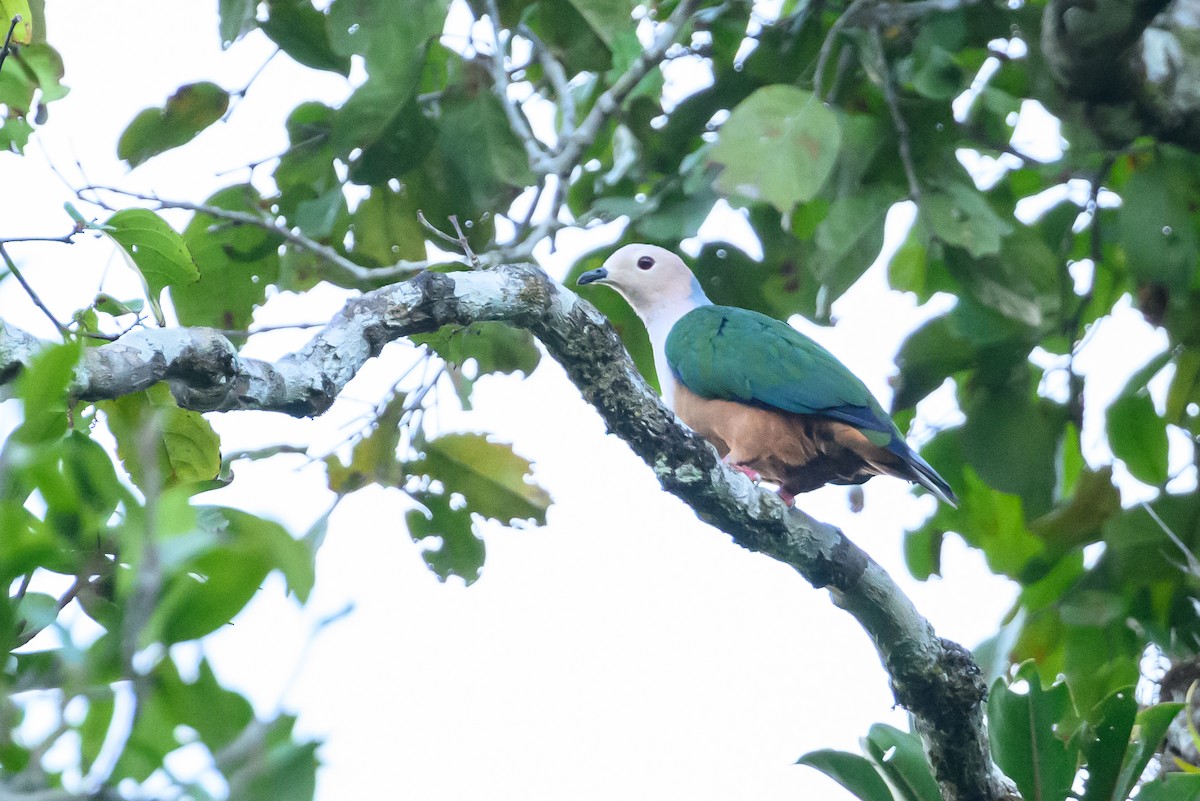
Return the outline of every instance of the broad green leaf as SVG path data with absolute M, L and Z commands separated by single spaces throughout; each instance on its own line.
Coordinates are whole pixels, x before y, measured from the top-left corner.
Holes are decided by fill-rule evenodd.
M 448 100 L 443 106 L 437 137 L 441 152 L 447 156 L 444 164 L 449 181 L 460 181 L 468 190 L 475 206 L 485 210 L 503 205 L 503 201 L 513 199 L 523 188 L 534 181 L 524 147 L 513 132 L 499 101 L 492 92 L 479 92 L 472 97 Z M 471 153 L 471 158 L 461 158 L 464 153 Z
M 221 40 L 222 49 L 228 49 L 230 45 L 254 27 L 256 11 L 258 4 L 257 0 L 219 0 L 218 8 L 220 19 L 219 31 Z
M 570 0 L 571 4 L 587 22 L 590 28 L 601 41 L 611 49 L 618 35 L 630 28 L 632 24 L 631 17 L 632 5 L 626 0 Z
M 1082 801 L 1109 801 L 1114 798 L 1113 792 L 1117 784 L 1138 709 L 1133 687 L 1127 687 L 1113 693 L 1092 710 L 1074 738 L 1085 756 L 1088 769 L 1088 777 Z
M 397 192 L 386 186 L 375 186 L 368 197 L 359 204 L 352 216 L 351 229 L 354 239 L 351 255 L 360 263 L 387 266 L 402 260 L 419 260 L 426 256 L 424 233 L 417 216 L 419 211 L 407 193 Z
M 1157 753 L 1170 724 L 1185 707 L 1183 703 L 1161 703 L 1138 711 L 1136 716 L 1131 739 L 1112 797 L 1117 800 L 1127 798 L 1134 789 L 1150 761 Z M 1138 798 L 1144 798 L 1151 784 L 1141 785 Z M 1161 796 L 1162 801 L 1176 801 L 1176 796 L 1165 794 Z
M 262 728 L 262 736 L 244 743 L 245 747 L 235 754 L 221 754 L 227 761 L 218 763 L 218 767 L 227 778 L 229 787 L 228 797 L 232 799 L 254 799 L 258 801 L 310 801 L 315 795 L 318 760 L 316 753 L 319 744 L 315 742 L 297 742 L 294 732 L 295 717 L 282 715 Z
M 1165 421 L 1158 414 L 1148 393 L 1121 396 L 1109 407 L 1107 415 L 1107 433 L 1114 455 L 1123 461 L 1133 476 L 1144 483 L 1159 487 L 1169 479 L 1168 466 L 1168 441 Z
M 448 495 L 438 495 L 428 492 L 415 493 L 414 498 L 423 506 L 425 510 L 410 510 L 406 515 L 406 524 L 414 542 L 422 543 L 426 538 L 435 537 L 440 538 L 440 544 L 422 550 L 422 556 L 429 567 L 442 582 L 452 575 L 460 576 L 469 585 L 478 579 L 485 557 L 485 544 L 473 531 L 470 508 L 452 508 Z
M 893 801 L 893 796 L 886 783 L 872 762 L 857 754 L 827 749 L 807 753 L 796 762 L 817 769 L 835 781 L 856 797 L 865 801 Z
M 945 533 L 941 526 L 936 525 L 936 516 L 920 527 L 905 533 L 904 544 L 905 563 L 912 576 L 920 581 L 924 581 L 935 575 L 940 575 L 941 567 L 941 554 Z
M 837 116 L 811 94 L 789 85 L 773 85 L 759 89 L 735 107 L 721 128 L 716 146 L 710 151 L 709 162 L 723 168 L 714 186 L 723 194 L 748 200 L 769 202 L 786 217 L 797 204 L 814 198 L 825 182 L 838 158 L 840 135 Z
M 305 544 L 294 539 L 278 524 L 239 510 L 204 507 L 198 510 L 200 525 L 217 534 L 217 544 L 201 553 L 173 575 L 164 591 L 147 631 L 157 632 L 164 642 L 173 643 L 199 638 L 230 622 L 246 605 L 272 570 L 281 570 L 290 589 L 303 603 L 313 585 L 312 555 Z
M 921 198 L 920 216 L 928 225 L 933 234 L 946 243 L 964 248 L 973 258 L 999 253 L 1002 241 L 1012 230 L 1012 224 L 997 214 L 982 194 L 973 187 L 958 183 L 951 183 L 940 190 L 927 191 Z
M 980 386 L 983 382 L 975 381 L 974 392 L 961 401 L 967 419 L 962 429 L 963 455 L 978 474 L 991 488 L 1020 497 L 1025 515 L 1032 519 L 1052 509 L 1056 476 L 1055 466 L 1059 436 L 1066 419 L 1060 408 L 1036 397 L 1026 380 L 1032 383 L 1032 375 L 1027 364 L 1012 369 L 1007 383 L 998 387 Z
M 1180 773 L 1164 775 L 1140 785 L 1137 797 L 1137 801 L 1200 801 L 1200 775 L 1189 775 Z
M 898 794 L 898 801 L 941 801 L 941 795 L 919 737 L 913 733 L 905 732 L 885 724 L 874 724 L 870 729 L 863 745 L 866 752 Z
M 268 19 L 259 25 L 263 32 L 296 62 L 313 69 L 333 71 L 345 76 L 349 76 L 351 61 L 349 57 L 335 52 L 331 44 L 326 15 L 314 8 L 309 0 L 271 0 L 267 3 Z
M 407 106 L 417 90 L 425 51 L 444 28 L 448 0 L 381 0 L 375 3 L 366 3 L 359 0 L 334 0 L 327 14 L 332 50 L 342 57 L 362 56 L 368 77 L 338 112 L 333 138 L 338 149 L 346 155 L 356 147 L 366 147 L 375 142 L 394 119 L 397 111 Z
M 828 213 L 815 229 L 814 241 L 817 246 L 817 257 L 811 267 L 819 281 L 828 288 L 830 303 L 857 281 L 878 256 L 883 244 L 885 220 L 893 202 L 899 199 L 899 193 L 884 187 L 875 187 L 862 192 L 837 198 L 830 205 Z
M 1182 424 L 1189 417 L 1193 416 L 1188 411 L 1188 405 L 1200 402 L 1200 350 L 1193 348 L 1186 348 L 1175 359 L 1176 369 L 1167 396 L 1165 418 L 1167 422 L 1178 425 Z
M 141 279 L 146 289 L 147 298 L 160 325 L 165 325 L 159 302 L 162 290 L 168 286 L 188 284 L 199 280 L 200 273 L 181 236 L 159 216 L 150 210 L 134 208 L 118 211 L 107 220 L 105 233 L 117 243 L 128 264 Z
M 545 513 L 551 498 L 542 488 L 525 480 L 531 469 L 530 463 L 513 452 L 510 446 L 490 441 L 478 434 L 448 434 L 427 442 L 422 447 L 424 456 L 407 464 L 409 473 L 426 475 L 443 483 L 448 491 L 463 494 L 469 511 L 504 522 L 520 519 L 532 519 L 539 524 L 545 524 Z
M 63 98 L 69 93 L 69 89 L 60 82 L 65 73 L 64 66 L 61 56 L 55 49 L 44 43 L 36 43 L 23 48 L 13 56 L 26 71 L 39 91 L 38 101 L 42 105 Z M 43 124 L 45 120 L 39 118 L 38 123 Z
M 117 453 L 134 483 L 145 490 L 150 486 L 167 487 L 196 484 L 218 476 L 221 466 L 219 438 L 202 414 L 178 408 L 165 384 L 159 383 L 146 392 L 130 394 L 115 400 L 98 403 L 117 442 Z
M 1121 499 L 1120 492 L 1113 482 L 1111 465 L 1094 472 L 1085 467 L 1076 482 L 1071 496 L 1066 503 L 1029 522 L 1029 530 L 1061 551 L 1099 540 L 1102 526 L 1107 520 L 1121 511 Z
M 187 326 L 206 326 L 222 329 L 244 330 L 251 325 L 254 309 L 264 302 L 268 286 L 279 280 L 279 261 L 278 248 L 283 240 L 277 235 L 252 225 L 230 225 L 206 214 L 197 212 L 183 232 L 183 242 L 194 258 L 199 271 L 199 281 L 171 286 L 170 293 L 180 324 Z M 258 215 L 261 198 L 251 186 L 233 186 L 220 191 L 205 201 L 205 205 Z
M 85 772 L 89 770 L 100 753 L 110 728 L 116 703 L 112 695 L 97 694 L 89 698 L 86 716 L 77 729 L 80 739 L 81 767 Z
M 66 433 L 69 421 L 68 406 L 68 387 L 73 377 L 75 368 L 82 354 L 81 341 L 70 341 L 61 345 L 46 348 L 37 354 L 28 368 L 19 375 L 16 382 L 16 395 L 22 400 L 24 420 L 13 436 L 17 441 L 31 445 L 48 443 L 61 437 Z
M 164 107 L 145 109 L 137 115 L 119 138 L 117 155 L 133 168 L 154 156 L 185 144 L 223 116 L 229 105 L 229 94 L 211 81 L 182 85 L 167 101 Z
M 1191 216 L 1191 209 L 1195 192 L 1190 164 L 1165 157 L 1142 166 L 1134 172 L 1121 191 L 1123 202 L 1117 213 L 1117 235 L 1126 255 L 1130 271 L 1137 281 L 1161 285 L 1170 290 L 1181 290 L 1188 287 L 1196 270 L 1198 247 L 1196 228 Z
M 896 358 L 896 364 L 900 371 L 895 383 L 892 412 L 914 408 L 916 404 L 944 382 L 949 377 L 973 364 L 974 348 L 958 331 L 951 316 L 942 315 L 933 318 L 911 333 L 901 346 Z
M 199 663 L 196 680 L 189 682 L 184 681 L 170 659 L 163 660 L 155 672 L 157 690 L 180 723 L 194 729 L 208 749 L 214 753 L 233 742 L 254 719 L 253 709 L 248 701 L 238 693 L 223 687 L 218 681 L 208 660 L 202 658 Z
M 993 756 L 1000 769 L 1015 782 L 1023 797 L 1045 801 L 1061 801 L 1069 793 L 1075 774 L 1077 747 L 1064 743 L 1056 736 L 1054 726 L 1071 711 L 1071 701 L 1066 684 L 1061 682 L 1043 690 L 1040 676 L 1032 663 L 1026 662 L 1018 671 L 1013 683 L 1024 682 L 1024 691 L 1019 692 L 1000 679 L 992 688 L 988 702 L 989 735 Z

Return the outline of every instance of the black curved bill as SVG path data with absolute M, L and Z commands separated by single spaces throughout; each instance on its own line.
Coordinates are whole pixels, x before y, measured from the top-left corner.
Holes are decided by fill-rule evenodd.
M 581 275 L 577 281 L 577 285 L 586 285 L 598 281 L 607 277 L 608 273 L 606 269 L 602 267 L 585 272 Z

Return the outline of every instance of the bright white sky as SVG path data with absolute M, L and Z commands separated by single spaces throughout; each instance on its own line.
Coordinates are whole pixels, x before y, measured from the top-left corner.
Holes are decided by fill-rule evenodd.
M 849 797 L 827 778 L 792 763 L 808 750 L 831 746 L 857 752 L 857 740 L 875 720 L 905 727 L 873 648 L 854 622 L 787 567 L 739 548 L 658 487 L 649 470 L 604 425 L 548 358 L 530 378 L 487 378 L 476 387 L 473 413 L 454 411 L 451 392 L 432 417 L 441 430 L 488 430 L 536 463 L 536 478 L 555 498 L 546 528 L 517 530 L 485 525 L 488 554 L 484 576 L 475 586 L 441 585 L 424 566 L 402 523 L 407 504 L 396 492 L 364 490 L 340 506 L 318 559 L 317 589 L 305 610 L 283 597 L 282 581 L 272 578 L 245 615 L 203 644 L 224 680 L 248 693 L 263 715 L 281 705 L 300 714 L 299 730 L 325 739 L 317 798 L 523 799 L 779 799 Z M 50 4 L 50 39 L 64 56 L 71 96 L 50 106 L 50 118 L 24 159 L 0 155 L 0 235 L 60 235 L 71 228 L 61 203 L 74 198 L 47 165 L 79 184 L 78 158 L 90 180 L 192 201 L 246 176 L 238 167 L 285 150 L 283 118 L 299 101 L 314 98 L 337 104 L 346 96 L 342 79 L 297 67 L 281 55 L 268 66 L 228 122 L 128 174 L 114 156 L 117 136 L 141 108 L 162 103 L 181 83 L 209 78 L 232 90 L 242 86 L 273 50 L 260 33 L 220 53 L 213 4 L 169 0 L 61 0 Z M 972 647 L 995 628 L 1016 594 L 955 537 L 945 545 L 944 578 L 920 584 L 907 577 L 901 554 L 903 526 L 919 523 L 934 501 L 912 498 L 902 482 L 882 478 L 866 485 L 866 511 L 850 514 L 844 489 L 830 488 L 800 498 L 805 511 L 840 526 L 890 571 L 942 634 Z M 911 298 L 888 291 L 878 264 L 835 307 L 835 329 L 803 328 L 831 348 L 886 401 L 893 356 L 906 333 L 946 305 L 917 309 Z M 411 360 L 411 348 L 395 344 L 365 370 L 325 418 L 304 422 L 264 413 L 212 415 L 227 451 L 280 442 L 308 444 L 319 458 L 347 435 L 343 425 L 363 414 Z M 62 317 L 91 300 L 106 269 L 110 293 L 133 295 L 137 289 L 105 241 L 13 246 L 29 277 Z M 323 469 L 295 458 L 270 467 L 237 465 L 237 482 L 211 500 L 262 512 L 301 533 L 330 505 Z M 1102 357 L 1107 381 L 1089 384 L 1089 408 L 1098 411 L 1163 339 L 1126 311 L 1118 345 L 1102 329 L 1078 361 L 1086 371 Z M 345 295 L 321 290 L 304 299 L 276 295 L 258 317 L 260 323 L 326 320 Z M 52 332 L 12 280 L 0 284 L 3 317 L 46 336 Z M 263 335 L 247 353 L 272 358 L 301 344 L 305 332 Z M 559 275 L 589 240 L 567 233 L 546 268 Z M 318 622 L 352 604 L 355 610 L 311 639 Z M 1101 440 L 1098 417 L 1087 432 L 1093 446 Z M 184 665 L 195 659 L 195 649 L 177 650 Z M 6 404 L 0 422 L 10 428 L 14 412 Z

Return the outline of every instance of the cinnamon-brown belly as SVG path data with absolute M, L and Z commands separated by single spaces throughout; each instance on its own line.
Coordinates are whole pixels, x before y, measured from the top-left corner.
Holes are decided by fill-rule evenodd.
M 893 453 L 872 443 L 860 431 L 845 423 L 817 415 L 804 415 L 728 401 L 702 398 L 678 384 L 674 396 L 675 412 L 682 421 L 714 445 L 722 457 L 733 463 L 754 470 L 789 494 L 811 491 L 828 483 L 845 484 L 862 483 L 874 475 L 887 474 L 908 478 L 904 463 Z

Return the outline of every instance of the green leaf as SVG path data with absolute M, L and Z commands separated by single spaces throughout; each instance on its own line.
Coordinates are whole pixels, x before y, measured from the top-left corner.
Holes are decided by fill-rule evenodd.
M 159 383 L 146 392 L 130 394 L 118 399 L 97 404 L 102 411 L 117 443 L 117 453 L 134 483 L 145 490 L 150 486 L 167 487 L 196 484 L 213 479 L 219 473 L 221 465 L 219 437 L 201 414 L 178 407 L 165 384 Z M 157 471 L 152 479 L 151 468 Z
M 110 728 L 116 703 L 112 695 L 96 695 L 89 698 L 86 716 L 78 728 L 80 743 L 81 767 L 83 771 L 88 772 L 99 755 Z
M 1181 703 L 1160 703 L 1137 712 L 1130 742 L 1112 797 L 1117 800 L 1127 798 L 1135 787 L 1150 761 L 1157 753 L 1171 723 L 1186 706 Z M 1143 798 L 1153 784 L 1143 784 L 1139 791 L 1139 799 Z M 1164 794 L 1161 801 L 1176 801 L 1176 796 Z
M 1140 785 L 1137 797 L 1137 801 L 1200 801 L 1200 775 L 1189 775 L 1178 773 L 1165 775 Z
M 452 98 L 444 103 L 437 135 L 439 148 L 447 157 L 445 163 L 450 179 L 460 181 L 469 190 L 475 206 L 486 210 L 500 206 L 506 200 L 512 200 L 521 189 L 534 182 L 524 147 L 512 129 L 498 98 L 491 92 L 479 92 L 472 97 L 460 99 Z M 470 159 L 461 156 L 471 153 Z
M 953 318 L 948 315 L 942 315 L 931 319 L 913 332 L 902 344 L 896 358 L 896 364 L 900 371 L 894 387 L 892 412 L 914 408 L 918 402 L 943 383 L 945 379 L 974 364 L 974 348 L 958 331 Z
M 156 689 L 179 722 L 195 730 L 204 744 L 214 753 L 233 742 L 254 719 L 253 709 L 248 701 L 238 693 L 223 687 L 218 681 L 208 660 L 203 657 L 199 663 L 196 680 L 185 683 L 171 659 L 163 660 L 154 673 Z
M 401 392 L 395 392 L 387 402 L 375 420 L 372 431 L 357 442 L 352 451 L 350 464 L 344 464 L 335 454 L 325 458 L 329 489 L 339 495 L 344 495 L 362 488 L 371 482 L 384 486 L 403 486 L 407 478 L 404 464 L 399 461 L 397 453 L 400 437 L 400 424 L 407 411 L 407 396 Z
M 28 46 L 13 54 L 32 78 L 40 93 L 39 102 L 43 104 L 63 98 L 69 93 L 69 89 L 60 82 L 64 75 L 64 67 L 62 59 L 58 52 L 45 43 L 36 43 Z M 45 121 L 39 119 L 39 124 Z
M 199 280 L 200 273 L 181 236 L 154 212 L 144 209 L 125 209 L 115 213 L 106 222 L 106 234 L 118 244 L 129 265 L 141 279 L 158 324 L 166 325 L 158 302 L 164 287 L 192 283 Z
M 1148 394 L 1138 394 L 1119 397 L 1107 410 L 1107 435 L 1115 456 L 1123 461 L 1132 475 L 1140 481 L 1155 486 L 1162 486 L 1168 479 L 1168 440 L 1165 421 L 1158 415 Z
M 313 7 L 309 0 L 270 0 L 267 5 L 268 19 L 259 26 L 267 36 L 295 61 L 313 69 L 333 71 L 345 76 L 349 76 L 351 60 L 348 56 L 335 52 L 331 43 L 325 15 Z
M 169 292 L 180 323 L 186 326 L 206 326 L 222 329 L 243 330 L 251 325 L 254 309 L 264 302 L 268 286 L 278 281 L 280 263 L 278 248 L 282 241 L 279 236 L 254 226 L 225 224 L 210 215 L 196 212 L 183 234 L 183 242 L 194 258 L 199 271 L 199 281 L 173 285 Z M 229 187 L 218 192 L 205 201 L 205 205 L 257 215 L 261 198 L 249 185 Z
M 461 576 L 469 586 L 479 578 L 485 556 L 485 544 L 474 532 L 469 508 L 452 509 L 448 496 L 419 491 L 412 497 L 424 506 L 424 510 L 410 510 L 406 515 L 406 523 L 414 542 L 420 543 L 429 537 L 438 537 L 441 541 L 439 546 L 423 550 L 422 555 L 429 568 L 444 582 L 451 575 Z
M 797 764 L 813 767 L 828 776 L 862 801 L 893 801 L 893 796 L 886 783 L 873 764 L 867 759 L 856 754 L 827 749 L 807 753 L 798 760 Z
M 464 327 L 447 326 L 432 334 L 409 337 L 414 343 L 427 345 L 445 360 L 461 366 L 473 358 L 476 362 L 479 374 L 497 373 L 508 374 L 519 371 L 528 376 L 540 362 L 540 352 L 528 331 L 496 322 L 483 322 Z
M 74 375 L 75 368 L 82 354 L 81 341 L 70 341 L 64 344 L 46 348 L 36 355 L 29 366 L 18 377 L 16 383 L 16 396 L 22 400 L 24 420 L 13 436 L 16 441 L 32 445 L 54 441 L 66 434 L 68 423 L 68 387 Z
M 810 265 L 819 281 L 828 289 L 830 303 L 857 281 L 878 256 L 883 244 L 885 218 L 899 194 L 885 187 L 874 187 L 857 194 L 842 196 L 833 201 L 826 216 L 816 227 L 814 240 L 817 247 L 817 259 Z
M 254 27 L 256 11 L 258 4 L 257 0 L 219 0 L 218 8 L 220 19 L 219 31 L 221 40 L 222 49 L 228 49 L 231 44 Z
M 710 151 L 709 162 L 724 168 L 714 185 L 723 194 L 748 200 L 768 202 L 788 217 L 796 204 L 813 199 L 824 184 L 837 160 L 841 139 L 836 115 L 810 93 L 792 86 L 779 84 L 760 88 L 736 106 L 720 130 L 716 146 Z
M 1113 796 L 1119 777 L 1138 709 L 1133 687 L 1127 687 L 1112 693 L 1090 712 L 1087 719 L 1074 738 L 1085 756 L 1088 769 L 1088 778 L 1081 801 L 1109 801 L 1115 797 L 1123 799 L 1125 795 Z
M 1071 702 L 1066 683 L 1060 682 L 1044 690 L 1037 671 L 1032 662 L 1025 662 L 1017 672 L 1014 682 L 1022 682 L 1027 685 L 1024 692 L 1018 692 L 1001 680 L 994 685 L 989 696 L 987 713 L 992 753 L 997 765 L 1014 781 L 1023 797 L 1045 801 L 1061 801 L 1069 793 L 1076 771 L 1077 747 L 1065 744 L 1055 736 L 1054 726 L 1071 711 Z
M 448 0 L 382 0 L 372 3 L 355 0 L 335 0 L 327 14 L 332 49 L 342 57 L 362 56 L 368 77 L 339 111 L 335 125 L 334 136 L 337 148 L 346 155 L 355 147 L 364 147 L 376 141 L 393 120 L 398 110 L 403 109 L 414 96 L 420 79 L 425 53 L 431 42 L 441 33 L 445 23 Z
M 156 155 L 188 143 L 202 131 L 223 116 L 229 105 L 229 94 L 211 81 L 182 85 L 167 101 L 163 108 L 148 108 L 139 113 L 122 134 L 118 143 L 118 157 L 126 161 L 132 169 Z
M 220 764 L 219 768 L 227 777 L 229 786 L 228 797 L 232 799 L 253 799 L 257 801 L 310 801 L 314 798 L 318 763 L 316 752 L 319 744 L 315 742 L 295 742 L 293 730 L 296 718 L 289 716 L 280 716 L 266 726 L 261 738 L 248 742 L 246 748 L 226 759 L 240 759 L 236 764 Z
M 1100 539 L 1101 528 L 1107 520 L 1121 511 L 1121 498 L 1119 490 L 1113 483 L 1111 465 L 1094 472 L 1084 467 L 1075 484 L 1074 491 L 1066 503 L 1030 522 L 1029 529 L 1037 536 L 1055 546 L 1058 551 L 1063 552 L 1073 547 L 1094 542 Z
M 1143 166 L 1133 173 L 1121 191 L 1123 202 L 1116 212 L 1118 240 L 1123 247 L 1131 273 L 1136 281 L 1162 285 L 1171 290 L 1183 290 L 1189 286 L 1195 272 L 1198 255 L 1197 233 L 1190 211 L 1195 193 L 1192 180 L 1190 163 L 1164 157 Z
M 927 222 L 933 234 L 946 243 L 964 248 L 973 258 L 999 253 L 1003 239 L 1012 232 L 1012 224 L 998 215 L 988 203 L 984 196 L 972 186 L 958 183 L 951 183 L 940 190 L 928 191 L 923 195 L 920 210 L 920 218 Z
M 525 480 L 532 468 L 528 461 L 516 455 L 508 445 L 489 441 L 483 436 L 475 434 L 447 434 L 425 443 L 423 457 L 408 463 L 408 472 L 426 475 L 443 483 L 449 492 L 458 492 L 466 498 L 468 509 L 483 516 L 505 522 L 517 519 L 532 519 L 539 524 L 545 524 L 545 513 L 551 498 L 542 488 Z
M 918 736 L 884 724 L 874 724 L 870 729 L 864 743 L 864 749 L 888 780 L 903 801 L 941 801 L 941 795 Z
M 569 0 L 571 4 L 587 22 L 590 28 L 603 43 L 611 49 L 619 34 L 630 28 L 632 24 L 631 18 L 632 6 L 627 0 Z
M 369 196 L 358 205 L 352 217 L 351 228 L 354 239 L 351 255 L 360 263 L 378 266 L 392 265 L 401 260 L 418 260 L 424 258 L 426 254 L 423 230 L 417 216 L 419 210 L 408 193 L 394 191 L 386 186 L 373 186 Z
M 291 590 L 303 603 L 311 590 L 314 575 L 311 553 L 305 544 L 294 539 L 278 524 L 238 510 L 214 507 L 201 507 L 197 511 L 202 528 L 216 534 L 215 545 L 205 549 L 173 575 L 164 591 L 147 631 L 169 644 L 199 638 L 229 623 L 246 605 L 272 570 L 281 570 Z

